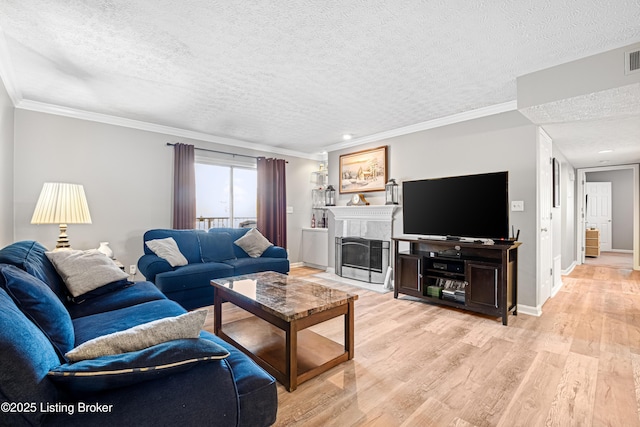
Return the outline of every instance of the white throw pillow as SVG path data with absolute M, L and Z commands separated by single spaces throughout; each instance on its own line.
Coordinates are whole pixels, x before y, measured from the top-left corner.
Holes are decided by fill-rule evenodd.
M 164 259 L 173 267 L 187 265 L 188 261 L 180 251 L 176 242 L 171 236 L 167 238 L 147 241 L 146 244 L 156 255 Z
M 66 249 L 64 250 L 50 251 L 45 253 L 54 266 L 56 270 L 63 280 L 66 286 L 73 297 L 79 296 L 113 282 L 129 278 L 128 274 L 119 268 L 112 259 L 95 249 L 85 251 Z
M 207 310 L 198 310 L 174 317 L 164 318 L 143 324 L 121 331 L 101 336 L 85 342 L 64 355 L 72 362 L 105 356 L 137 351 L 162 343 L 178 339 L 198 338 L 204 324 L 207 314 Z
M 256 228 L 252 228 L 242 237 L 236 240 L 234 243 L 243 249 L 251 257 L 255 258 L 261 256 L 263 252 L 271 246 L 274 245 L 260 233 Z

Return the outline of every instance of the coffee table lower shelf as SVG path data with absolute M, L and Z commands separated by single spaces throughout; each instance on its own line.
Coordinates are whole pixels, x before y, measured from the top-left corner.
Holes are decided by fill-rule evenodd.
M 286 336 L 285 331 L 257 317 L 251 317 L 223 324 L 218 334 L 223 339 L 240 349 L 291 391 L 298 385 L 350 359 L 349 353 L 345 351 L 345 346 L 307 329 L 297 331 L 297 373 L 294 387 L 287 386 L 291 383 L 287 370 L 286 343 Z

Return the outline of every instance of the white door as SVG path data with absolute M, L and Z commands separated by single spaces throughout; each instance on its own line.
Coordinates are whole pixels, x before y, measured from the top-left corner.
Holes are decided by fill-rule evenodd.
M 600 251 L 611 251 L 612 247 L 612 215 L 611 182 L 586 182 L 586 228 L 597 228 L 600 232 Z
M 539 128 L 538 149 L 538 160 L 537 164 L 538 176 L 538 271 L 538 307 L 542 307 L 544 303 L 550 296 L 552 280 L 553 251 L 552 232 L 552 200 L 553 196 L 552 191 L 552 141 L 548 135 Z

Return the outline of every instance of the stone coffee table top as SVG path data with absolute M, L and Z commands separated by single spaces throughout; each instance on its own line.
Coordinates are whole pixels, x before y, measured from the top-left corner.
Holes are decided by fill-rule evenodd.
M 223 287 L 239 295 L 249 303 L 258 307 L 288 322 L 306 317 L 312 314 L 330 309 L 358 299 L 358 295 L 345 292 L 305 280 L 274 272 L 262 272 L 252 274 L 216 279 L 210 282 L 216 287 Z

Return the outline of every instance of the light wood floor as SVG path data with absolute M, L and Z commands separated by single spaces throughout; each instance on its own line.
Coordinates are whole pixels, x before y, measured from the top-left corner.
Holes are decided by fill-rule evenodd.
M 585 264 L 592 266 L 602 266 L 614 268 L 631 269 L 633 268 L 633 253 L 610 252 L 606 252 L 602 251 L 598 257 L 585 257 Z
M 448 308 L 434 306 L 405 297 L 395 300 L 392 293 L 380 294 L 345 285 L 336 285 L 342 289 L 360 294 L 355 306 L 355 358 L 301 385 L 291 394 L 278 384 L 279 406 L 276 426 L 606 426 L 640 426 L 640 272 L 596 266 L 581 265 L 563 279 L 564 285 L 557 295 L 544 305 L 541 318 L 525 315 L 511 316 L 507 327 L 496 319 Z M 344 323 L 339 318 L 313 328 L 319 332 L 341 343 Z M 298 267 L 290 273 L 297 276 L 314 275 L 318 270 Z

